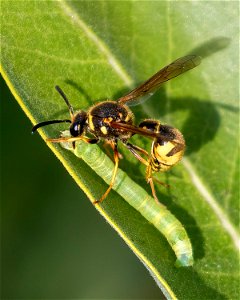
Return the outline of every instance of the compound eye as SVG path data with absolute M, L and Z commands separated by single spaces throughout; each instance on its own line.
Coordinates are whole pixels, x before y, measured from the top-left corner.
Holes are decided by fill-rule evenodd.
M 70 132 L 73 137 L 76 137 L 80 135 L 81 129 L 81 125 L 77 123 L 73 123 L 70 127 Z

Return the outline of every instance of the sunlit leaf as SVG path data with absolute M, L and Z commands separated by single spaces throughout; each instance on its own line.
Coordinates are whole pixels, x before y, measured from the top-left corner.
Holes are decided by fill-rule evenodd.
M 183 163 L 165 175 L 157 176 L 171 185 L 169 192 L 159 185 L 158 190 L 159 198 L 186 228 L 194 248 L 195 263 L 192 268 L 178 269 L 174 267 L 174 254 L 163 236 L 133 208 L 113 191 L 98 209 L 147 267 L 167 297 L 185 299 L 238 299 L 239 266 L 238 261 L 239 224 L 238 181 L 238 80 L 238 2 L 152 2 L 80 1 L 73 2 L 29 1 L 1 1 L 1 72 L 15 97 L 33 123 L 50 119 L 68 117 L 67 107 L 53 88 L 57 83 L 65 91 L 75 109 L 85 109 L 102 99 L 116 99 L 175 59 L 190 53 L 203 56 L 202 64 L 195 69 L 172 81 L 141 106 L 133 107 L 137 122 L 146 117 L 156 118 L 180 129 L 184 134 L 187 144 L 187 152 Z M 83 162 L 57 145 L 48 145 L 92 201 L 100 197 L 107 187 L 101 178 Z M 119 166 L 134 180 L 150 193 L 149 187 L 144 180 L 144 168 L 121 147 L 124 158 Z M 44 127 L 42 137 L 56 137 L 66 125 Z M 134 137 L 134 142 L 149 149 L 150 143 L 144 139 Z

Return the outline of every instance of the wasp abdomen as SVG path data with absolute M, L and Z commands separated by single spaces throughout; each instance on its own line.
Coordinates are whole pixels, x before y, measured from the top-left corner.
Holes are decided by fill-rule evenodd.
M 168 170 L 180 161 L 184 153 L 185 147 L 185 141 L 182 134 L 179 130 L 168 125 L 162 125 L 158 120 L 147 119 L 142 122 L 139 127 L 147 129 L 156 132 L 154 133 L 159 133 L 162 137 L 155 138 L 152 144 L 151 155 L 149 162 L 151 168 L 153 172 L 164 172 Z

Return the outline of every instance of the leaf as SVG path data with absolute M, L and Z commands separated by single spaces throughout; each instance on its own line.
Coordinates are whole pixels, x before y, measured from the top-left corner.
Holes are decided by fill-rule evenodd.
M 161 202 L 184 224 L 194 248 L 195 263 L 192 268 L 174 268 L 174 254 L 163 236 L 136 211 L 116 193 L 112 192 L 99 208 L 100 212 L 122 237 L 149 270 L 167 298 L 192 299 L 199 295 L 203 299 L 238 299 L 239 270 L 238 265 L 239 236 L 238 169 L 238 110 L 237 106 L 238 92 L 238 70 L 237 66 L 238 42 L 237 2 L 118 2 L 100 1 L 92 2 L 2 1 L 1 56 L 1 72 L 17 100 L 33 123 L 50 119 L 68 117 L 67 109 L 53 88 L 56 84 L 61 85 L 75 109 L 85 109 L 102 99 L 115 99 L 175 59 L 190 53 L 202 55 L 204 59 L 199 67 L 172 81 L 143 105 L 133 108 L 137 122 L 148 117 L 159 119 L 178 128 L 183 132 L 187 142 L 187 152 L 183 163 L 164 175 L 157 176 L 171 185 L 169 192 L 158 186 L 157 191 Z M 51 148 L 90 199 L 95 200 L 105 192 L 107 185 L 83 162 L 57 145 L 49 144 Z M 120 149 L 124 156 L 121 166 L 133 180 L 151 192 L 144 180 L 144 169 L 126 150 Z M 41 131 L 43 138 L 57 136 L 65 126 L 48 126 Z M 149 149 L 150 145 L 145 139 L 134 137 L 134 143 Z

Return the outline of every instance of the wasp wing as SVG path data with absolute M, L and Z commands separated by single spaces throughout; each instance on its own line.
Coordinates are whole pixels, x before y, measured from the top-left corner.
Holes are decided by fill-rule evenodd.
M 159 138 L 162 140 L 167 142 L 170 141 L 174 143 L 179 144 L 179 141 L 175 139 L 175 135 L 169 135 L 167 136 L 162 134 L 158 132 L 155 132 L 151 130 L 138 127 L 137 126 L 119 122 L 111 122 L 111 127 L 122 130 L 122 131 L 126 132 L 130 132 L 134 134 L 137 134 L 154 139 L 155 138 Z
M 201 57 L 196 55 L 189 55 L 184 57 L 183 57 L 176 60 L 159 71 L 149 79 L 126 95 L 118 99 L 117 102 L 123 104 L 137 99 L 138 98 L 145 96 L 150 93 L 150 95 L 156 90 L 165 82 L 184 73 L 185 72 L 197 66 L 201 63 Z

